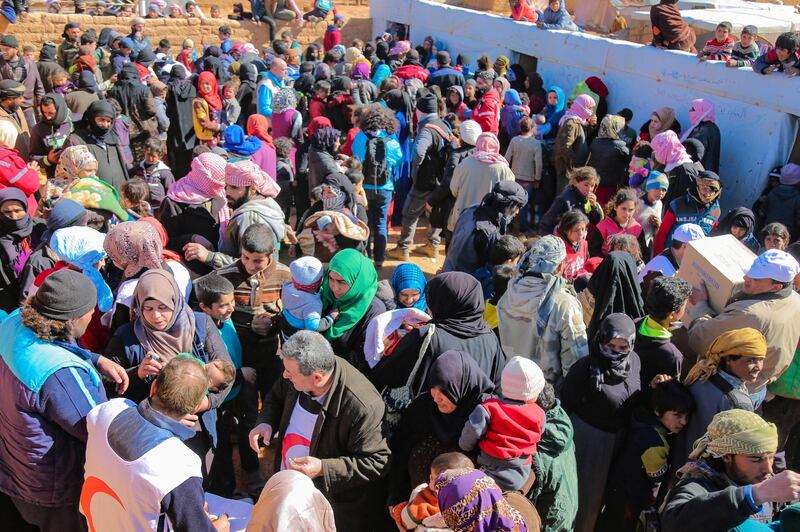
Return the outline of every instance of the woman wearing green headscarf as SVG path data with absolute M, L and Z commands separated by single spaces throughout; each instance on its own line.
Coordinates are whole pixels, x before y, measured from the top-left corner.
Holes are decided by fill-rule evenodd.
M 367 325 L 372 318 L 386 310 L 382 301 L 375 296 L 377 289 L 377 273 L 371 260 L 355 249 L 345 249 L 338 252 L 330 261 L 327 274 L 323 280 L 321 293 L 324 312 L 338 311 L 339 315 L 335 322 L 325 333 L 326 338 L 330 341 L 336 354 L 345 358 L 352 364 L 360 368 L 365 366 L 363 351 Z

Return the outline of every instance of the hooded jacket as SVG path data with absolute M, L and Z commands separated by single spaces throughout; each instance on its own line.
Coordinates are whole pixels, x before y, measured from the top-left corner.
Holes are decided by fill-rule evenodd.
M 499 94 L 495 88 L 490 88 L 479 101 L 473 110 L 471 119 L 475 121 L 480 125 L 483 132 L 490 132 L 496 134 L 499 132 L 499 120 L 501 103 Z
M 156 118 L 157 109 L 150 91 L 146 86 L 141 84 L 139 80 L 138 72 L 132 64 L 125 64 L 119 74 L 117 81 L 108 93 L 108 97 L 116 99 L 122 107 L 122 113 L 131 120 L 130 136 L 131 142 L 143 142 L 149 138 L 158 138 L 158 124 Z
M 465 84 L 465 80 L 463 74 L 449 65 L 438 68 L 431 73 L 428 79 L 427 84 L 429 87 L 435 85 L 439 86 L 443 95 L 445 95 L 450 87 L 454 86 L 463 87 Z
M 775 222 L 779 222 L 785 225 L 789 230 L 791 236 L 789 240 L 794 241 L 800 234 L 800 187 L 792 185 L 780 185 L 770 191 L 764 204 L 764 225 Z
M 247 228 L 256 223 L 268 225 L 272 231 L 276 245 L 275 250 L 276 260 L 279 246 L 285 235 L 284 214 L 277 202 L 271 198 L 265 198 L 258 196 L 236 209 L 232 214 L 219 245 L 220 252 L 211 252 L 206 262 L 216 269 L 233 263 L 239 255 L 242 236 Z

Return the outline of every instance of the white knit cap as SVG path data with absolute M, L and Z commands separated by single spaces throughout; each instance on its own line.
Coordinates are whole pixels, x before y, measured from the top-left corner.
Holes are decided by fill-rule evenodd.
M 323 266 L 320 260 L 312 256 L 305 256 L 292 261 L 289 266 L 293 281 L 301 285 L 312 285 L 318 282 L 321 278 L 323 274 Z
M 787 252 L 775 249 L 767 251 L 756 257 L 746 275 L 751 278 L 756 279 L 771 279 L 783 283 L 791 283 L 800 271 L 800 266 L 795 258 Z
M 536 363 L 524 357 L 514 356 L 506 365 L 501 374 L 501 383 L 502 393 L 505 398 L 525 402 L 537 399 L 544 387 L 545 383 L 545 379 L 542 371 Z
M 466 120 L 460 124 L 459 129 L 460 137 L 463 142 L 472 146 L 475 146 L 478 138 L 482 132 L 481 126 L 476 121 L 470 120 Z

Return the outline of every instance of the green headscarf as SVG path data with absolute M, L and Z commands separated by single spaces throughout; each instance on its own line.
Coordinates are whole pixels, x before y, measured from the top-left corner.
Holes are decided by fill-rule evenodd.
M 328 271 L 337 272 L 350 286 L 349 291 L 339 299 L 334 298 L 329 286 L 328 275 L 324 275 L 321 294 L 324 309 L 337 308 L 340 312 L 339 318 L 325 333 L 326 338 L 333 340 L 340 337 L 358 323 L 365 314 L 370 305 L 377 291 L 377 273 L 371 261 L 361 253 L 353 249 L 345 249 L 338 252 L 330 261 Z

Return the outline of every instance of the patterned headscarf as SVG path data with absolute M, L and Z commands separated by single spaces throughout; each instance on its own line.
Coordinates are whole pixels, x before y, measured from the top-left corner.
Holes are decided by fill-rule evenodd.
M 227 163 L 225 171 L 225 183 L 238 187 L 249 186 L 254 186 L 256 190 L 261 196 L 275 198 L 280 192 L 280 188 L 274 180 L 256 164 L 250 160 L 241 160 L 234 163 Z
M 225 198 L 225 174 L 226 160 L 221 156 L 211 152 L 206 152 L 192 159 L 190 172 L 182 178 L 176 181 L 170 186 L 167 192 L 167 197 L 178 203 L 199 204 L 217 197 Z M 227 220 L 227 207 L 223 206 L 215 216 L 219 222 Z
M 55 170 L 55 178 L 64 182 L 72 182 L 79 179 L 78 173 L 83 170 L 89 165 L 93 163 L 96 165 L 97 161 L 86 145 L 76 145 L 65 148 L 62 152 Z
M 64 197 L 74 200 L 80 204 L 85 208 L 109 211 L 121 221 L 127 221 L 129 217 L 127 212 L 121 207 L 117 190 L 110 184 L 96 177 L 84 177 L 71 185 L 68 191 L 64 193 Z
M 481 162 L 486 164 L 499 163 L 503 163 L 508 164 L 507 160 L 500 154 L 500 144 L 496 135 L 489 132 L 483 132 L 477 139 L 475 151 L 468 156 L 477 159 Z
M 718 366 L 722 358 L 729 356 L 740 356 L 756 358 L 765 358 L 767 353 L 767 341 L 761 332 L 752 328 L 742 328 L 725 332 L 716 338 L 709 348 L 705 357 L 699 359 L 689 372 L 683 383 L 688 386 L 696 381 L 705 382 L 718 371 Z
M 517 265 L 517 277 L 535 276 L 544 279 L 547 283 L 545 290 L 537 311 L 536 326 L 539 337 L 543 334 L 554 305 L 554 297 L 561 289 L 566 281 L 563 277 L 554 273 L 566 258 L 566 248 L 563 240 L 553 235 L 546 235 L 535 242 L 531 248 L 524 253 Z
M 295 90 L 290 87 L 285 87 L 280 89 L 273 99 L 273 113 L 281 113 L 290 109 L 295 109 L 297 105 L 297 98 Z
M 510 62 L 509 58 L 503 55 L 498 56 L 493 65 L 493 69 L 494 69 L 498 76 L 504 76 L 510 67 Z
M 455 532 L 527 532 L 527 527 L 519 513 L 508 504 L 496 483 L 482 471 L 470 469 L 452 469 L 440 474 L 435 483 L 441 513 L 447 526 Z
M 700 439 L 695 441 L 693 450 L 689 456 L 690 461 L 710 457 L 722 457 L 728 455 L 752 455 L 776 452 L 778 440 L 776 425 L 765 421 L 760 415 L 741 409 L 732 409 L 715 414 L 705 433 Z
M 425 292 L 426 280 L 424 273 L 417 264 L 409 263 L 402 263 L 397 266 L 392 276 L 390 283 L 395 296 L 395 301 L 397 302 L 398 308 L 402 308 L 398 300 L 399 293 L 403 290 L 408 289 L 412 289 L 419 290 L 420 296 L 416 303 L 411 307 L 425 312 L 427 309 L 427 305 Z
M 111 228 L 104 242 L 104 248 L 110 259 L 123 270 L 124 278 L 131 278 L 143 269 L 156 269 L 160 268 L 162 249 L 161 239 L 157 231 L 149 224 L 145 222 L 134 221 L 121 223 Z
M 619 139 L 619 133 L 625 128 L 625 120 L 623 117 L 616 115 L 606 115 L 602 120 L 599 127 L 597 138 Z

